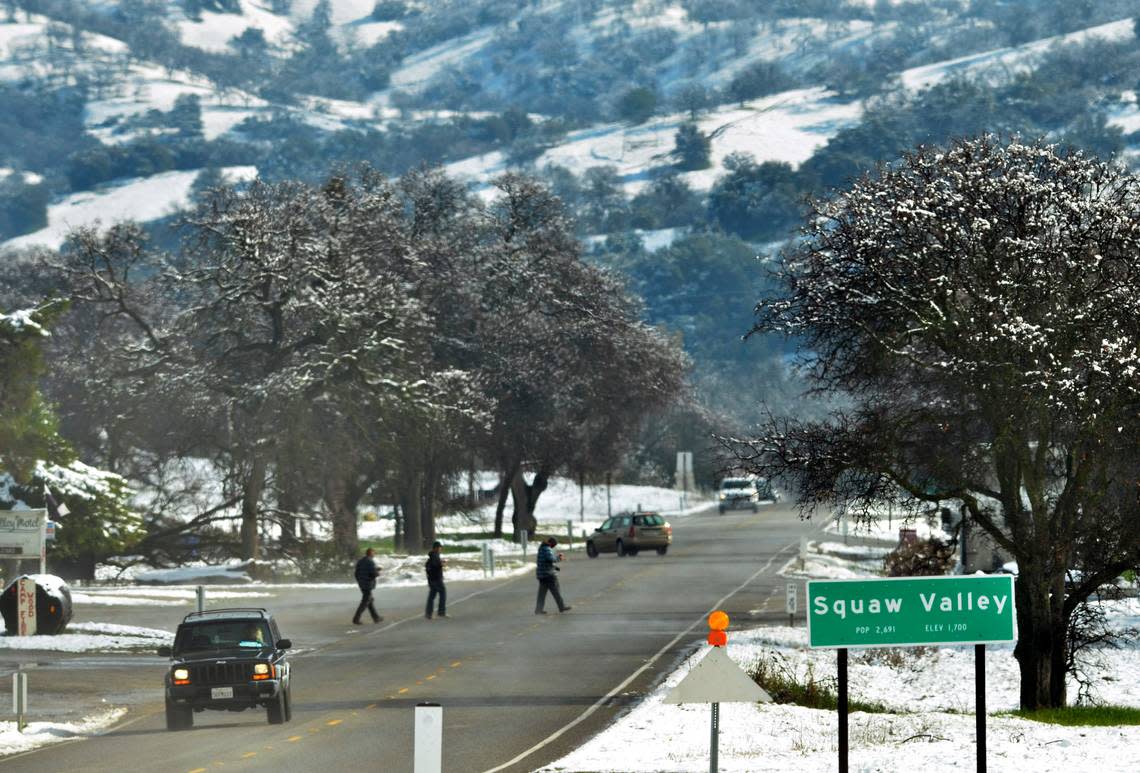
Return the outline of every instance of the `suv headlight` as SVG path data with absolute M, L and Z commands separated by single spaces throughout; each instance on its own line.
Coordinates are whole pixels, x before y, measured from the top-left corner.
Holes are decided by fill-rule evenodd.
M 723 492 L 719 494 L 719 498 L 722 500 L 726 499 L 727 495 Z
M 172 674 L 172 679 L 175 684 L 188 684 L 190 679 L 189 669 L 182 667 L 173 669 Z
M 270 679 L 274 677 L 275 673 L 274 666 L 266 663 L 256 663 L 253 668 L 252 680 L 258 681 Z
M 270 672 L 269 665 L 265 663 L 258 663 L 254 665 L 253 673 L 260 675 L 265 675 Z

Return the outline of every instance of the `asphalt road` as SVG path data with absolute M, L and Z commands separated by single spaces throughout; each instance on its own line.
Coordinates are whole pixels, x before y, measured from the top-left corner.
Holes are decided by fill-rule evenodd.
M 533 771 L 577 747 L 650 689 L 705 638 L 707 613 L 715 607 L 727 610 L 736 629 L 783 619 L 783 579 L 775 573 L 796 553 L 800 535 L 810 530 L 787 505 L 777 505 L 759 512 L 707 513 L 673 520 L 675 544 L 665 558 L 649 552 L 633 557 L 571 555 L 562 565 L 561 584 L 570 612 L 539 616 L 532 614 L 537 584 L 531 574 L 506 580 L 449 584 L 449 619 L 426 621 L 421 614 L 426 588 L 382 589 L 377 595 L 384 622 L 360 627 L 347 624 L 359 595 L 349 590 L 281 590 L 265 601 L 295 644 L 292 723 L 268 726 L 264 711 L 198 713 L 192 731 L 166 731 L 160 689 L 166 660 L 146 655 L 94 656 L 34 655 L 33 684 L 51 695 L 75 694 L 130 707 L 125 719 L 108 733 L 0 759 L 0 769 L 27 771 L 310 771 L 377 770 L 403 773 L 412 771 L 414 705 L 428 700 L 444 706 L 444 771 Z M 173 628 L 182 612 L 163 608 L 126 608 L 115 612 L 114 622 Z

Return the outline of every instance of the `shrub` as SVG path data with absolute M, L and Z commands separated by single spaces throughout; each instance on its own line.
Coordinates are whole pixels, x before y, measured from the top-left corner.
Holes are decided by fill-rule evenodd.
M 954 564 L 955 552 L 953 547 L 937 539 L 918 540 L 900 545 L 884 558 L 884 570 L 886 575 L 892 577 L 919 576 L 934 576 L 946 574 Z

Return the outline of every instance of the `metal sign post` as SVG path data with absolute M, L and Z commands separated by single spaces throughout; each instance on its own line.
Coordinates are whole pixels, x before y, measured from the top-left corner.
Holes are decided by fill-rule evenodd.
M 710 632 L 707 638 L 712 648 L 675 687 L 668 692 L 664 700 L 666 704 L 709 703 L 711 708 L 710 773 L 717 773 L 719 736 L 719 703 L 724 702 L 771 702 L 771 697 L 728 657 L 725 651 L 729 618 L 723 611 L 716 610 L 709 617 Z
M 205 599 L 206 595 L 205 590 L 205 586 L 199 584 L 196 588 L 197 611 L 202 613 L 205 609 Z
M 789 581 L 786 585 L 786 610 L 789 617 L 789 627 L 794 627 L 794 617 L 797 610 L 797 584 Z

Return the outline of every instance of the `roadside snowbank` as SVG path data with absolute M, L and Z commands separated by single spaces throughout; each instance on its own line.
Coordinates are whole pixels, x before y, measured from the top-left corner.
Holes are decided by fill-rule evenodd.
M 122 718 L 127 710 L 122 708 L 115 708 L 86 718 L 78 723 L 42 722 L 30 722 L 22 732 L 17 731 L 15 721 L 0 721 L 0 749 L 6 755 L 19 753 L 49 744 L 97 734 L 106 730 Z
M 0 636 L 0 650 L 26 650 L 68 652 L 99 652 L 150 649 L 173 643 L 174 636 L 173 632 L 157 629 L 100 622 L 71 623 L 64 633 L 52 636 Z

